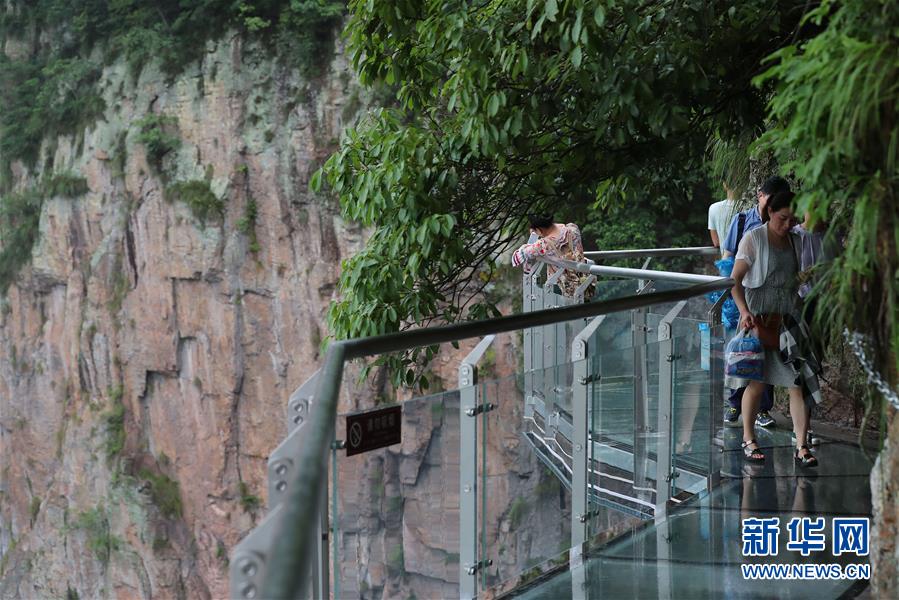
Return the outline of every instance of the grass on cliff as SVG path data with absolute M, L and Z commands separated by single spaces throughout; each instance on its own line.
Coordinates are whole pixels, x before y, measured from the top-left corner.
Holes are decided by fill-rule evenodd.
M 158 474 L 147 468 L 142 468 L 138 474 L 139 478 L 146 480 L 149 485 L 150 496 L 155 504 L 163 515 L 169 518 L 179 518 L 182 514 L 182 503 L 180 493 L 180 487 L 179 483 L 163 473 Z
M 80 175 L 70 172 L 60 172 L 52 175 L 43 183 L 42 188 L 44 195 L 48 197 L 55 197 L 74 198 L 86 194 L 89 190 L 86 178 Z
M 49 176 L 38 186 L 19 192 L 0 195 L 0 241 L 2 245 L 0 252 L 0 293 L 5 293 L 9 286 L 15 279 L 21 267 L 31 259 L 32 250 L 39 237 L 40 216 L 44 200 L 49 197 L 76 197 L 84 194 L 88 191 L 86 178 L 69 172 L 61 172 Z
M 0 197 L 0 239 L 3 247 L 0 251 L 0 291 L 5 293 L 23 265 L 30 260 L 33 247 L 39 236 L 39 222 L 43 198 L 38 191 L 33 189 Z
M 261 499 L 257 496 L 251 493 L 248 485 L 244 481 L 240 481 L 238 486 L 239 496 L 240 496 L 239 501 L 241 506 L 245 512 L 253 512 L 261 506 Z
M 217 197 L 212 191 L 208 182 L 204 180 L 192 180 L 188 181 L 177 182 L 165 188 L 165 196 L 168 201 L 179 201 L 188 205 L 194 216 L 204 224 L 211 218 L 221 218 L 224 214 L 225 205 L 223 200 Z
M 93 508 L 79 514 L 72 528 L 83 532 L 86 536 L 86 546 L 102 564 L 108 564 L 112 553 L 120 549 L 122 545 L 122 541 L 111 533 L 108 515 L 102 504 L 99 504 Z
M 178 121 L 173 117 L 165 115 L 151 114 L 141 119 L 136 123 L 139 128 L 138 141 L 144 145 L 146 149 L 148 162 L 160 173 L 162 172 L 162 161 L 167 154 L 178 149 L 181 144 L 181 139 L 173 133 Z
M 401 541 L 394 546 L 390 550 L 387 557 L 387 564 L 389 568 L 398 572 L 402 572 L 405 570 L 404 551 Z
M 254 198 L 250 198 L 247 202 L 243 217 L 238 221 L 237 225 L 238 231 L 247 236 L 249 244 L 247 249 L 252 253 L 257 255 L 261 248 L 259 244 L 255 229 L 258 215 L 258 210 L 256 202 Z
M 109 395 L 111 404 L 111 408 L 105 413 L 104 418 L 107 436 L 105 444 L 105 453 L 108 462 L 112 462 L 120 455 L 124 448 L 126 437 L 124 421 L 125 411 L 124 405 L 122 401 L 123 389 L 121 385 L 109 390 Z

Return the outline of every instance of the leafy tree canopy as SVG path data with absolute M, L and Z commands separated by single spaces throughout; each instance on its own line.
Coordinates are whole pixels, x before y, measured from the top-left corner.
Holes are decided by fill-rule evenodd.
M 497 0 L 475 3 L 439 0 L 354 0 L 346 33 L 355 68 L 364 84 L 383 82 L 396 87 L 396 104 L 374 112 L 349 132 L 312 186 L 327 185 L 340 199 L 345 214 L 374 229 L 366 249 L 345 263 L 340 284 L 344 298 L 330 309 L 331 333 L 339 338 L 379 334 L 432 321 L 485 316 L 495 310 L 490 306 L 464 304 L 490 277 L 496 253 L 522 238 L 523 214 L 549 209 L 558 214 L 583 208 L 614 215 L 640 204 L 643 210 L 676 202 L 687 207 L 693 188 L 704 179 L 704 161 L 710 137 L 729 139 L 762 129 L 765 91 L 752 86 L 752 79 L 764 71 L 763 58 L 809 33 L 799 26 L 805 1 L 752 0 L 738 3 L 697 0 L 546 0 Z M 656 217 L 645 228 L 667 226 Z M 692 209 L 704 218 L 705 204 Z
M 809 22 L 827 27 L 811 40 L 787 46 L 770 57 L 770 69 L 756 79 L 760 85 L 776 84 L 769 105 L 772 126 L 755 145 L 761 150 L 772 150 L 785 172 L 792 172 L 801 185 L 798 206 L 799 213 L 811 213 L 818 221 L 828 223 L 831 234 L 846 238 L 841 255 L 826 272 L 817 290 L 824 295 L 820 320 L 832 339 L 842 334 L 843 327 L 868 334 L 881 373 L 894 384 L 899 383 L 899 213 L 899 41 L 899 4 L 888 0 L 859 0 L 842 3 L 826 1 L 806 16 Z

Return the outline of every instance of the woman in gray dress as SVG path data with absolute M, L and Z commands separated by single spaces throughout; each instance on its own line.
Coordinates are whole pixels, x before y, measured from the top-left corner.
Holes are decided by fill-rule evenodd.
M 732 273 L 735 284 L 732 294 L 741 315 L 740 330 L 755 330 L 764 341 L 767 336 L 764 360 L 764 381 L 750 381 L 742 398 L 742 413 L 744 417 L 743 448 L 745 460 L 752 462 L 763 462 L 765 458 L 754 438 L 753 426 L 765 385 L 769 384 L 789 388 L 790 410 L 797 441 L 795 459 L 803 467 L 817 466 L 817 461 L 805 444 L 809 420 L 802 389 L 796 384 L 797 376 L 792 367 L 784 364 L 778 344 L 781 315 L 799 313 L 798 279 L 799 265 L 796 249 L 800 246 L 790 230 L 796 222 L 791 206 L 794 195 L 788 192 L 773 195 L 762 215 L 765 225 L 746 234 L 740 244 Z M 726 382 L 729 387 L 738 387 L 735 381 Z

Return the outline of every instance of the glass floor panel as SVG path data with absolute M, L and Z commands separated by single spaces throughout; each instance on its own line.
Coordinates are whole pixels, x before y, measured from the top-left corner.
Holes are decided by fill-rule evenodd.
M 573 573 L 567 572 L 551 580 L 527 590 L 517 597 L 530 600 L 575 598 L 592 599 L 664 599 L 680 600 L 728 598 L 741 600 L 814 599 L 837 598 L 858 588 L 858 583 L 842 580 L 786 581 L 745 580 L 737 565 L 703 565 L 678 563 L 669 561 L 639 561 L 600 557 L 591 560 Z M 573 587 L 579 591 L 573 594 Z
M 721 453 L 722 477 L 719 487 L 672 510 L 667 520 L 637 528 L 614 541 L 591 552 L 581 566 L 519 591 L 520 598 L 730 598 L 745 599 L 768 598 L 851 598 L 862 591 L 868 582 L 851 580 L 745 580 L 741 571 L 742 564 L 867 564 L 867 558 L 853 555 L 832 556 L 831 521 L 834 516 L 871 516 L 869 476 L 873 463 L 856 445 L 825 441 L 814 450 L 822 464 L 816 469 L 801 469 L 794 464 L 790 431 L 778 430 L 759 432 L 759 441 L 769 458 L 763 466 L 749 465 L 742 460 L 739 447 L 741 428 L 721 430 L 712 452 Z M 780 517 L 779 551 L 775 557 L 749 558 L 742 556 L 741 528 L 744 517 Z M 787 549 L 787 523 L 796 516 L 824 517 L 827 550 L 806 556 Z

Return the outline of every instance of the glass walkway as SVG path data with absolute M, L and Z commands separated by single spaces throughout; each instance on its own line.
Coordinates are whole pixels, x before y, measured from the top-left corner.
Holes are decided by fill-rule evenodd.
M 545 265 L 522 277 L 521 314 L 495 320 L 333 344 L 324 367 L 290 397 L 286 412 L 287 436 L 269 458 L 269 514 L 233 551 L 230 566 L 232 598 L 500 598 L 848 598 L 865 589 L 868 558 L 861 551 L 833 553 L 846 540 L 836 521 L 870 516 L 870 459 L 855 445 L 822 439 L 815 450 L 822 466 L 804 471 L 793 462 L 791 434 L 785 430 L 757 431 L 768 458 L 764 465 L 749 465 L 741 459 L 741 429 L 722 428 L 724 331 L 720 310 L 731 281 L 705 275 L 648 269 L 651 260 L 676 259 L 681 271 L 698 270 L 714 249 L 696 248 L 595 253 L 595 259 L 644 258 L 642 269 L 577 265 L 591 275 L 579 294 L 597 279 L 596 300 L 587 304 L 561 296 Z M 443 365 L 441 385 L 453 389 L 378 407 L 359 404 L 358 397 L 371 394 L 352 369 L 340 380 L 347 359 L 472 338 L 461 365 Z M 814 580 L 756 578 L 765 566 L 783 569 L 778 576 L 812 575 Z M 759 556 L 757 530 L 744 530 L 746 524 L 766 528 L 767 556 Z M 375 439 L 387 440 L 365 452 L 354 452 Z M 818 518 L 805 530 L 801 517 Z M 715 290 L 726 291 L 719 299 L 705 295 Z M 456 371 L 454 382 L 447 381 L 447 367 Z
M 828 522 L 834 517 L 870 516 L 871 505 L 868 477 L 873 463 L 854 445 L 823 440 L 815 453 L 822 462 L 817 474 L 804 472 L 794 465 L 790 433 L 780 430 L 760 435 L 760 443 L 770 460 L 762 467 L 746 466 L 739 453 L 740 429 L 727 429 L 724 434 L 722 481 L 712 492 L 683 503 L 661 523 L 649 522 L 589 551 L 584 563 L 517 591 L 518 598 L 795 598 L 851 598 L 865 589 L 867 581 L 843 580 L 756 580 L 744 578 L 740 565 L 775 563 L 854 564 L 867 562 L 853 555 L 836 557 L 811 554 L 807 557 L 787 549 L 786 522 L 795 517 L 822 517 Z M 776 558 L 755 559 L 742 556 L 741 529 L 742 519 L 778 517 L 783 525 Z M 826 548 L 832 547 L 828 526 Z

